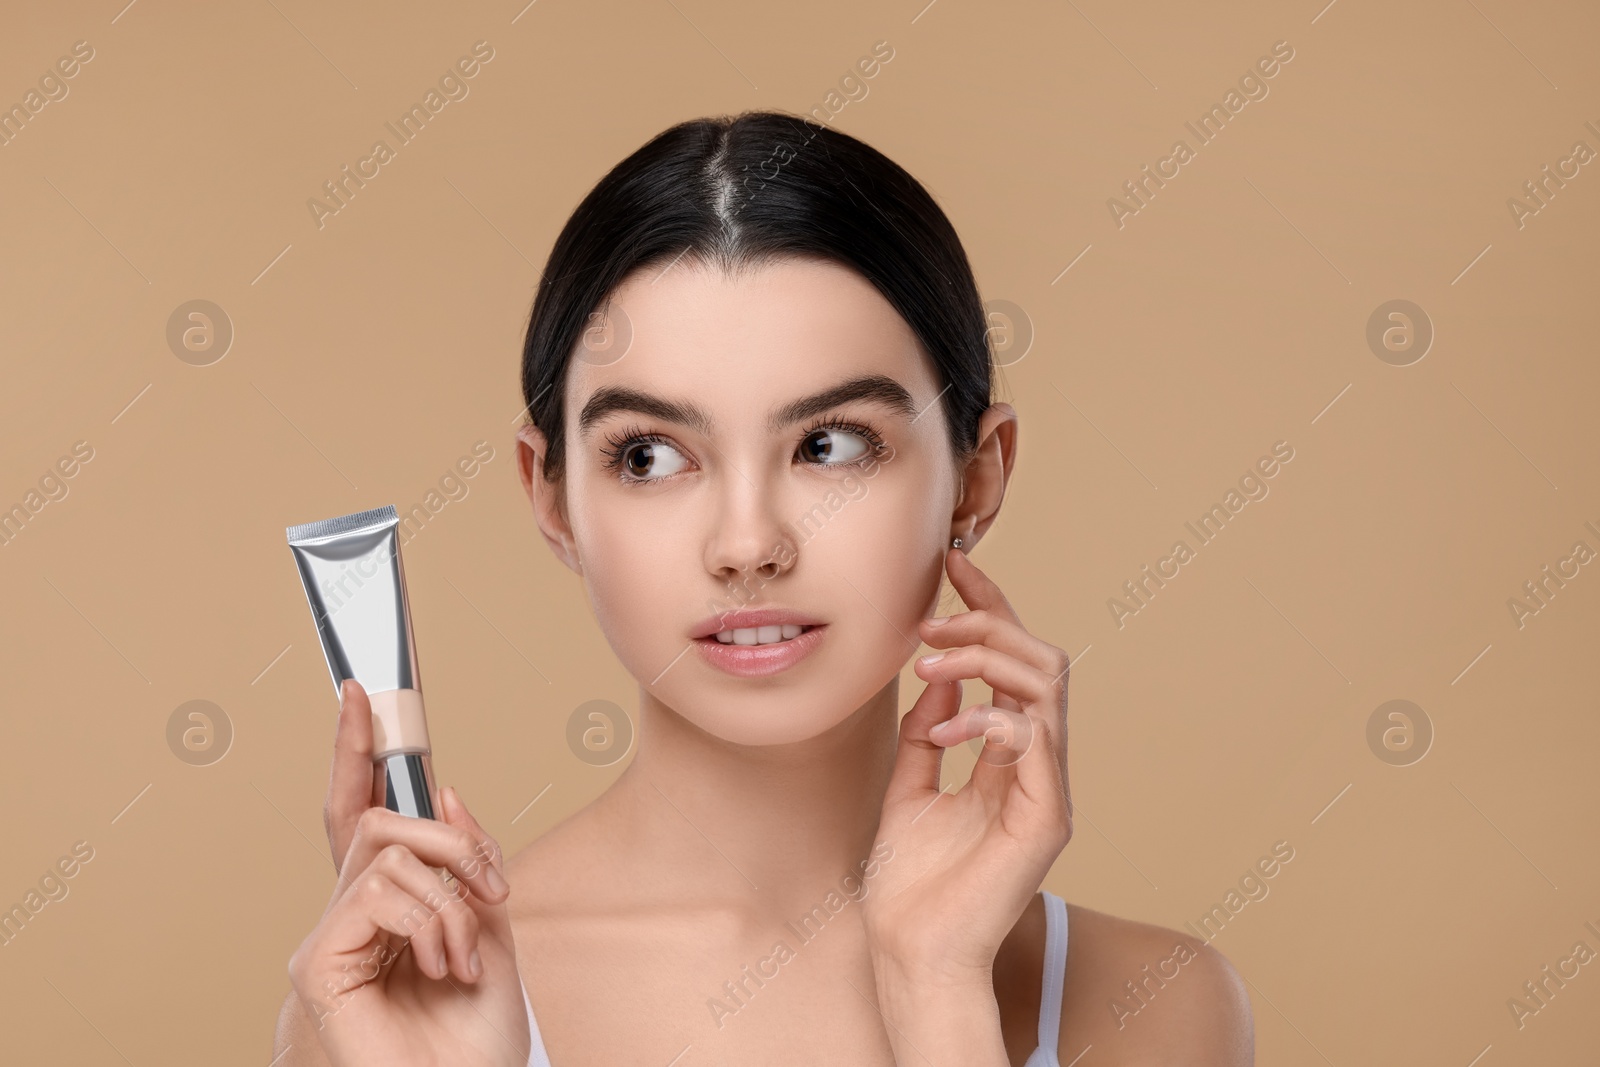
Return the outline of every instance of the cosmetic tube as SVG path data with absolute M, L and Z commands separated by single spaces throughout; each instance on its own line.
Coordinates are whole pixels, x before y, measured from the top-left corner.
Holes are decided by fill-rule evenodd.
M 374 778 L 373 802 L 412 817 L 435 818 L 431 753 L 398 537 L 399 521 L 395 507 L 388 506 L 287 528 L 287 537 L 297 565 L 337 694 L 345 678 L 355 678 L 368 693 L 372 711 Z

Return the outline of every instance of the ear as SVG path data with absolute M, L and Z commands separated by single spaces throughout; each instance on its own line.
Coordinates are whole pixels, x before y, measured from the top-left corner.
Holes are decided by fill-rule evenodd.
M 1018 415 L 1008 403 L 994 403 L 980 417 L 977 452 L 962 471 L 962 493 L 952 516 L 950 534 L 963 540 L 962 551 L 969 552 L 997 517 L 1015 462 L 1018 444 Z
M 551 483 L 544 478 L 542 470 L 548 448 L 545 434 L 529 422 L 518 429 L 516 449 L 519 477 L 532 505 L 538 529 L 555 555 L 573 571 L 581 575 L 582 569 L 571 527 L 565 514 L 565 487 L 563 483 Z

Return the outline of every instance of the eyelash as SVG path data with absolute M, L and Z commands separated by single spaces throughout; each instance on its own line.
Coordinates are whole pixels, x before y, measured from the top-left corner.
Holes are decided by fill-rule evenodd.
M 602 452 L 605 458 L 603 469 L 614 474 L 625 485 L 640 486 L 664 479 L 642 479 L 629 477 L 623 470 L 623 462 L 629 449 L 640 444 L 662 444 L 677 449 L 676 445 L 663 434 L 643 431 L 634 426 L 628 426 L 618 433 L 607 437 Z M 881 456 L 884 446 L 883 438 L 871 427 L 837 418 L 829 418 L 808 426 L 800 436 L 801 442 L 822 430 L 836 430 L 856 434 L 868 443 L 868 450 L 863 456 L 849 462 L 828 464 L 810 464 L 817 467 L 836 468 L 858 466 Z

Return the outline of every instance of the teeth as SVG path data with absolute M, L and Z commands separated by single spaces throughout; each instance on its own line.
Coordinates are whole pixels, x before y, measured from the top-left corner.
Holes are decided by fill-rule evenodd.
M 721 631 L 715 635 L 720 644 L 759 645 L 775 643 L 797 637 L 806 628 L 795 624 L 784 624 L 754 628 L 739 628 Z

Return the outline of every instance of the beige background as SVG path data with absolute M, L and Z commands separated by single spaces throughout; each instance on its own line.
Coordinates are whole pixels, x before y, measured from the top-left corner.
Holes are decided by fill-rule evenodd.
M 1519 630 L 1506 602 L 1581 540 L 1600 552 L 1594 301 L 1600 163 L 1591 163 L 1519 230 L 1506 201 L 1600 126 L 1593 5 L 1489 0 L 1199 5 L 896 3 L 401 4 L 348 10 L 297 0 L 220 4 L 109 1 L 11 10 L 0 43 L 0 104 L 16 102 L 80 39 L 96 54 L 0 155 L 4 223 L 0 505 L 17 504 L 78 440 L 95 455 L 0 553 L 6 698 L 0 905 L 16 904 L 78 840 L 95 855 L 0 955 L 9 1062 L 266 1064 L 288 956 L 321 911 L 332 879 L 320 818 L 335 700 L 283 533 L 285 525 L 423 497 L 481 439 L 496 456 L 405 550 L 439 771 L 509 848 L 520 847 L 602 790 L 619 769 L 585 766 L 566 747 L 566 717 L 588 699 L 636 703 L 575 582 L 537 538 L 511 460 L 520 342 L 538 270 L 562 221 L 607 168 L 672 121 L 763 106 L 807 112 L 881 39 L 895 55 L 833 121 L 897 159 L 934 192 L 967 243 L 984 296 L 1023 308 L 1036 339 L 1002 384 L 1021 414 L 1023 449 L 1005 515 L 974 556 L 1004 585 L 1030 628 L 1074 654 L 1070 744 L 1079 831 L 1046 882 L 1074 902 L 1175 927 L 1197 919 L 1280 839 L 1296 856 L 1214 940 L 1251 982 L 1261 1064 L 1577 1064 L 1600 1056 L 1600 963 L 1588 965 L 1519 1030 L 1506 1001 L 1600 926 L 1597 676 L 1600 564 L 1590 563 Z M 469 88 L 319 231 L 305 204 L 480 39 L 496 51 Z M 1296 450 L 1270 487 L 1120 630 L 1106 604 L 1280 439 Z M 1282 39 L 1296 51 L 1268 88 L 1120 230 L 1105 204 Z M 1420 363 L 1391 367 L 1367 348 L 1367 317 L 1392 298 L 1419 303 L 1437 334 Z M 222 306 L 236 334 L 220 362 L 191 367 L 167 347 L 168 316 L 194 298 Z M 222 761 L 192 767 L 168 750 L 168 717 L 195 698 L 216 702 L 236 733 Z M 1436 735 L 1420 763 L 1388 765 L 1367 746 L 1368 717 L 1396 697 L 1421 706 Z

